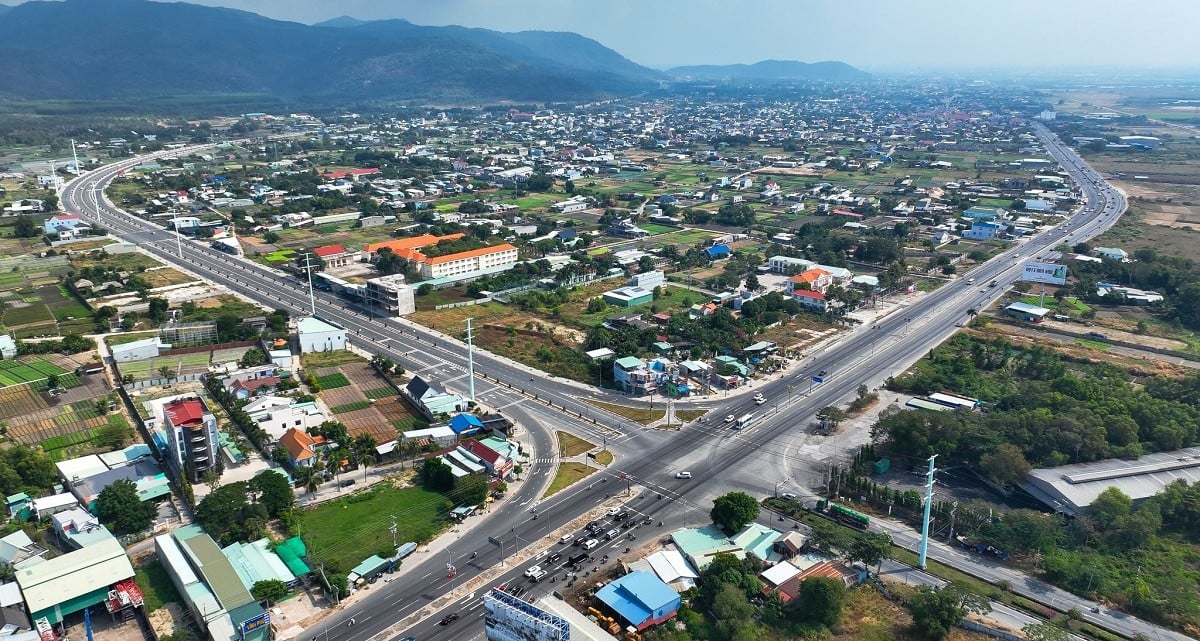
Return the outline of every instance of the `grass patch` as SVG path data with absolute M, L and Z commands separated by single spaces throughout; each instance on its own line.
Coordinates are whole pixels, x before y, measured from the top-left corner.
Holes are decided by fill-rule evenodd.
M 400 433 L 416 430 L 425 429 L 429 427 L 429 423 L 424 418 L 417 416 L 410 416 L 404 418 L 393 420 L 392 425 Z
M 171 580 L 169 574 L 158 561 L 135 568 L 135 579 L 144 597 L 145 612 L 149 614 L 163 607 L 166 602 L 182 603 L 178 592 Z
M 396 390 L 387 386 L 386 388 L 379 388 L 365 391 L 364 394 L 368 399 L 376 399 L 385 398 L 398 395 L 397 394 Z
M 339 351 L 316 352 L 302 355 L 301 360 L 302 367 L 306 369 L 310 369 L 339 366 L 347 364 L 366 362 L 364 358 L 347 350 L 337 350 Z
M 597 470 L 582 463 L 572 462 L 559 463 L 555 476 L 546 492 L 543 496 L 543 498 L 549 497 L 583 479 L 597 471 Z
M 693 421 L 708 413 L 708 410 L 698 409 L 686 409 L 680 410 L 676 409 L 674 413 L 676 418 L 678 418 L 682 421 L 687 422 Z
M 556 437 L 558 438 L 560 453 L 561 457 L 571 457 L 580 455 L 594 448 L 595 444 L 569 433 L 561 431 L 556 431 Z
M 369 408 L 372 406 L 372 402 L 364 400 L 365 401 L 357 401 L 337 406 L 331 408 L 331 412 L 335 414 L 345 413 Z
M 445 526 L 444 515 L 451 507 L 450 501 L 440 494 L 417 487 L 399 489 L 378 486 L 373 490 L 351 494 L 312 509 L 300 510 L 297 516 L 299 531 L 308 547 L 310 556 L 318 562 L 325 561 L 327 572 L 346 573 L 372 553 L 387 557 L 395 553 L 390 538 L 386 536 L 394 515 L 398 529 L 396 540 L 402 543 L 410 541 L 422 543 L 433 539 Z
M 330 374 L 316 377 L 316 381 L 322 390 L 332 389 L 349 386 L 350 382 L 345 375 L 339 372 L 339 373 Z
M 1107 343 L 1099 341 L 1082 338 L 1078 338 L 1073 341 L 1074 344 L 1100 351 L 1107 351 L 1111 346 Z
M 601 464 L 606 466 L 611 465 L 614 460 L 614 456 L 612 452 L 608 450 L 603 450 L 598 452 L 595 458 L 596 461 Z
M 646 425 L 662 418 L 665 416 L 665 410 L 659 410 L 657 409 L 652 411 L 648 408 L 639 408 L 613 404 L 584 398 L 583 401 L 598 408 L 634 421 Z

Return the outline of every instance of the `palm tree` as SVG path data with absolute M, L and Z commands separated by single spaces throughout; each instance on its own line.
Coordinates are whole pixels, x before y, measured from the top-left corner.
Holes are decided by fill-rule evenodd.
M 340 473 L 342 467 L 341 462 L 341 457 L 337 455 L 337 452 L 332 452 L 330 457 L 325 462 L 325 468 L 327 472 L 333 476 L 335 480 Z
M 361 466 L 363 473 L 363 479 L 365 482 L 367 468 L 375 464 L 376 460 L 374 456 L 370 454 L 362 454 L 359 459 L 359 465 Z
M 305 488 L 310 494 L 310 496 L 314 496 L 320 484 L 320 480 L 317 474 L 313 473 L 308 475 L 308 479 L 305 483 Z

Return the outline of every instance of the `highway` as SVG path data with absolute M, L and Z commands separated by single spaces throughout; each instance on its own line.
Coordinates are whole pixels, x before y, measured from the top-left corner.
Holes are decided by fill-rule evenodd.
M 757 407 L 744 395 L 700 403 L 711 410 L 708 421 L 691 423 L 679 432 L 644 429 L 579 401 L 580 396 L 610 394 L 550 377 L 476 348 L 476 371 L 525 389 L 524 394 L 477 378 L 475 392 L 489 406 L 500 408 L 531 430 L 539 457 L 553 452 L 548 429 L 564 429 L 598 442 L 603 438 L 618 457 L 614 466 L 550 499 L 538 502 L 537 478 L 553 468 L 552 459 L 535 465 L 512 499 L 486 518 L 484 529 L 454 541 L 444 557 L 409 561 L 390 583 L 376 586 L 363 598 L 329 616 L 326 624 L 306 632 L 340 640 L 395 639 L 415 633 L 421 639 L 478 636 L 479 626 L 468 623 L 483 588 L 465 587 L 499 564 L 498 548 L 487 541 L 489 534 L 528 554 L 542 554 L 561 533 L 556 530 L 632 482 L 645 490 L 632 506 L 645 518 L 664 521 L 664 531 L 706 515 L 713 497 L 735 488 L 764 496 L 783 485 L 809 493 L 821 481 L 829 463 L 853 446 L 806 430 L 818 409 L 850 398 L 860 383 L 877 388 L 886 377 L 903 370 L 956 331 L 956 325 L 968 319 L 967 312 L 993 303 L 1019 275 L 1026 259 L 1049 256 L 1059 242 L 1079 242 L 1103 232 L 1125 209 L 1125 199 L 1038 124 L 1035 129 L 1048 149 L 1080 185 L 1088 204 L 1071 218 L 1068 231 L 1050 230 L 1020 242 L 994 259 L 925 296 L 918 297 L 874 325 L 859 327 L 807 358 L 797 372 L 754 386 L 768 401 Z M 139 156 L 79 176 L 64 188 L 62 204 L 159 258 L 270 307 L 309 312 L 308 288 L 293 276 L 211 249 L 120 210 L 105 199 L 101 190 L 122 170 L 147 159 Z M 328 293 L 316 292 L 318 315 L 346 327 L 353 343 L 369 351 L 389 356 L 408 370 L 461 393 L 466 390 L 465 348 L 459 341 L 395 319 L 376 317 Z M 1129 617 L 1098 622 L 1128 637 L 1141 632 L 1153 638 L 1187 638 Z M 972 573 L 980 565 L 976 559 L 962 559 L 936 548 L 931 557 Z M 745 430 L 734 430 L 719 421 L 726 414 L 742 415 L 751 410 L 760 418 Z M 578 420 L 529 399 L 531 394 L 599 421 Z M 445 580 L 443 569 L 447 560 L 468 558 L 473 551 L 479 555 L 475 563 L 459 563 L 456 578 Z M 487 579 L 487 585 L 519 579 L 522 568 L 512 567 Z M 437 610 L 433 618 L 417 624 L 396 625 L 416 612 Z M 453 610 L 464 618 L 448 626 L 436 626 L 436 619 Z M 692 471 L 693 479 L 674 478 L 682 470 Z M 1032 588 L 1025 596 L 1048 603 Z M 812 383 L 810 378 L 823 370 L 823 383 Z M 529 510 L 537 508 L 540 519 L 532 520 Z M 551 589 L 541 581 L 534 590 Z M 635 533 L 655 526 L 639 525 Z M 178 150 L 160 156 L 188 153 Z

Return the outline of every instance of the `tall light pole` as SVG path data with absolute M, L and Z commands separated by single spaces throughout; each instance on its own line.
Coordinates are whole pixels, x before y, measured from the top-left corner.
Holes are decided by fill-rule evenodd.
M 922 569 L 926 568 L 927 551 L 929 536 L 929 529 L 931 508 L 933 492 L 934 479 L 936 471 L 935 465 L 936 453 L 928 458 L 928 468 L 926 476 L 926 492 L 923 510 L 922 533 L 918 566 Z
M 467 353 L 468 361 L 468 369 L 469 399 L 473 404 L 475 401 L 475 389 L 473 363 L 473 347 L 472 318 L 466 318 L 467 328 L 466 336 L 468 349 Z
M 314 256 L 312 252 L 306 250 L 304 254 L 304 265 L 308 279 L 308 285 L 310 301 L 310 314 L 315 317 L 315 296 L 313 286 L 313 279 L 312 260 Z

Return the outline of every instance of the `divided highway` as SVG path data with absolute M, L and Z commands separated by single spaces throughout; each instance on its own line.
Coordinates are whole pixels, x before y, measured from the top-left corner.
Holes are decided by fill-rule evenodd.
M 552 429 L 565 429 L 598 442 L 605 440 L 618 457 L 614 466 L 544 502 L 538 500 L 538 476 L 533 472 L 490 516 L 451 544 L 445 558 L 409 559 L 401 572 L 300 638 L 318 634 L 334 640 L 399 639 L 417 629 L 420 640 L 478 636 L 479 599 L 484 588 L 467 590 L 450 601 L 444 595 L 499 564 L 499 548 L 487 540 L 493 535 L 509 550 L 520 549 L 544 556 L 569 545 L 555 544 L 565 524 L 599 504 L 614 501 L 628 483 L 636 488 L 628 508 L 639 515 L 635 536 L 658 535 L 707 513 L 710 499 L 733 488 L 765 495 L 790 483 L 808 493 L 832 461 L 820 438 L 807 430 L 818 408 L 842 402 L 862 383 L 874 387 L 920 358 L 968 319 L 968 310 L 981 309 L 1001 296 L 1007 287 L 987 287 L 992 279 L 1005 286 L 1019 278 L 1024 261 L 1050 255 L 1057 243 L 1083 241 L 1110 227 L 1125 209 L 1125 199 L 1039 124 L 1035 129 L 1047 148 L 1080 185 L 1088 204 L 1060 228 L 1038 234 L 929 294 L 914 299 L 874 325 L 856 328 L 807 358 L 797 371 L 754 386 L 768 401 L 758 407 L 743 396 L 699 402 L 712 410 L 708 421 L 691 423 L 679 432 L 647 429 L 621 420 L 578 400 L 582 395 L 607 396 L 611 394 L 550 377 L 478 349 L 474 352 L 477 372 L 524 389 L 525 394 L 477 378 L 476 395 L 529 427 L 539 457 L 553 456 Z M 147 159 L 141 156 L 96 169 L 66 184 L 61 203 L 159 258 L 265 305 L 305 314 L 310 310 L 307 286 L 292 276 L 188 240 L 120 210 L 103 197 L 103 189 L 120 172 Z M 355 345 L 386 356 L 439 385 L 466 392 L 465 347 L 458 341 L 396 319 L 376 317 L 329 293 L 316 292 L 318 315 L 346 327 Z M 1186 639 L 1180 635 L 1129 617 L 1109 617 L 1095 622 L 1120 634 Z M 976 559 L 958 557 L 935 545 L 930 557 L 972 573 L 984 570 Z M 718 420 L 726 414 L 740 415 L 752 408 L 761 415 L 751 427 L 737 432 Z M 438 614 L 402 631 L 396 623 L 436 602 Z M 551 565 L 555 572 L 532 589 L 545 592 L 565 572 L 560 559 Z M 529 394 L 599 421 L 581 420 L 531 400 Z M 519 581 L 523 566 L 510 568 L 490 583 Z M 1042 584 L 1025 595 L 1051 605 L 1044 595 L 1053 589 Z M 436 626 L 436 619 L 453 611 L 463 618 L 449 626 Z M 445 579 L 444 564 L 455 559 L 459 572 L 454 579 Z M 1052 596 L 1060 605 L 1070 597 L 1086 612 L 1087 602 L 1063 593 Z M 534 463 L 535 473 L 553 470 L 554 459 Z M 692 479 L 675 479 L 676 471 L 691 471 Z M 608 545 L 613 556 L 623 549 L 619 541 Z M 161 156 L 187 154 L 191 149 L 155 154 Z M 820 384 L 809 382 L 821 371 L 827 372 Z

